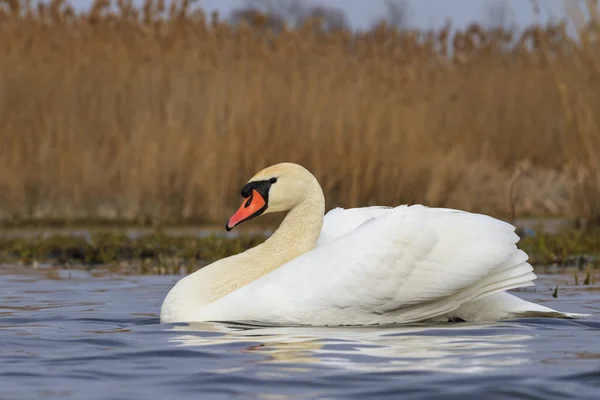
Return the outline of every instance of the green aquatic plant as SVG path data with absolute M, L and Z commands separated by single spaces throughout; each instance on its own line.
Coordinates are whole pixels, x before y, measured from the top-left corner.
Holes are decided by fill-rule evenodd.
M 577 266 L 581 268 L 587 263 L 597 264 L 600 254 L 600 230 L 596 229 L 590 230 L 576 229 L 572 229 L 553 234 L 549 233 L 539 233 L 535 235 L 522 238 L 519 243 L 519 247 L 529 254 L 530 262 L 535 265 L 544 265 Z
M 107 267 L 111 272 L 151 274 L 188 274 L 216 260 L 244 251 L 265 241 L 265 235 L 257 234 L 243 234 L 234 237 L 215 234 L 204 236 L 189 234 L 168 234 L 160 229 L 135 237 L 124 231 L 111 231 L 93 232 L 87 237 L 59 234 L 44 236 L 40 235 L 28 236 L 5 235 L 0 238 L 0 262 L 9 263 L 20 263 L 24 265 L 31 265 L 35 262 L 73 268 L 80 266 L 91 268 L 98 266 Z
M 188 274 L 208 264 L 225 257 L 242 252 L 263 242 L 266 238 L 266 234 L 254 234 L 242 233 L 237 236 L 224 235 L 216 233 L 204 234 L 181 232 L 158 229 L 136 235 L 123 229 L 92 231 L 86 237 L 59 233 L 54 234 L 21 236 L 6 233 L 0 237 L 0 262 L 31 265 L 35 262 L 70 268 L 84 267 L 90 269 L 107 265 L 112 271 L 122 273 L 161 274 Z M 575 284 L 593 285 L 595 281 L 594 272 L 600 258 L 600 230 L 571 230 L 554 234 L 542 233 L 522 238 L 518 246 L 529 254 L 530 263 L 535 266 L 556 266 L 577 267 L 573 272 Z M 580 279 L 579 270 L 585 271 L 585 276 Z

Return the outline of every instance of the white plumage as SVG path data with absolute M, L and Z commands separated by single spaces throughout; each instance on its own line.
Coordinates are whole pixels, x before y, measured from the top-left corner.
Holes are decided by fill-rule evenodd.
M 269 323 L 293 325 L 358 325 L 404 323 L 427 320 L 442 316 L 446 318 L 461 314 L 459 309 L 462 305 L 509 289 L 531 285 L 536 277 L 527 261 L 527 255 L 516 247 L 518 238 L 512 225 L 487 216 L 449 209 L 429 208 L 417 205 L 392 208 L 373 207 L 344 210 L 335 208 L 325 216 L 323 229 L 317 247 L 240 289 L 216 301 L 201 312 L 202 319 L 254 320 Z M 544 307 L 534 305 L 530 310 L 557 313 Z M 486 315 L 469 315 L 470 319 L 486 319 Z M 497 308 L 481 310 L 489 314 Z
M 277 182 L 271 184 L 267 210 L 290 210 L 280 227 L 267 242 L 245 253 L 222 260 L 180 281 L 165 299 L 161 316 L 162 321 L 251 321 L 270 324 L 299 325 L 359 325 L 407 323 L 419 321 L 445 321 L 452 317 L 475 321 L 504 319 L 522 316 L 577 317 L 524 301 L 504 292 L 510 289 L 532 285 L 536 277 L 525 253 L 517 248 L 518 237 L 514 226 L 489 216 L 450 209 L 425 207 L 421 205 L 392 207 L 335 208 L 323 216 L 324 203 L 321 189 L 311 173 L 293 164 L 281 164 L 262 171 L 253 178 L 264 191 L 266 181 Z M 243 204 L 234 219 L 244 218 L 245 209 Z

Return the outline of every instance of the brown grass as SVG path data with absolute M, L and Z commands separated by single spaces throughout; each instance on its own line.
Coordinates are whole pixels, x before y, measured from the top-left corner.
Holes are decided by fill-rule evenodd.
M 412 203 L 461 208 L 502 217 L 533 215 L 597 218 L 600 214 L 599 166 L 600 134 L 600 49 L 597 24 L 581 24 L 578 40 L 567 37 L 564 26 L 530 27 L 518 38 L 509 32 L 485 31 L 475 24 L 463 32 L 398 32 L 383 25 L 368 33 L 337 32 L 324 34 L 309 25 L 300 30 L 273 34 L 256 27 L 235 27 L 183 6 L 171 7 L 169 18 L 157 18 L 162 3 L 147 3 L 143 10 L 134 10 L 121 1 L 121 10 L 110 14 L 100 0 L 88 14 L 79 16 L 60 1 L 28 12 L 26 3 L 9 0 L 0 17 L 0 219 L 5 222 L 93 220 L 178 223 L 223 222 L 239 203 L 239 187 L 260 168 L 281 161 L 299 162 L 314 172 L 324 188 L 328 207 Z

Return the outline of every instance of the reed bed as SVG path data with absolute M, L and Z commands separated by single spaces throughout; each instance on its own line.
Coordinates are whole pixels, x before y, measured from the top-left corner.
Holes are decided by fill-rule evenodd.
M 139 11 L 128 2 L 97 1 L 90 11 L 80 15 L 62 0 L 34 7 L 27 2 L 8 0 L 0 10 L 0 221 L 5 225 L 106 221 L 111 222 L 175 224 L 223 223 L 240 203 L 239 187 L 260 168 L 282 161 L 298 162 L 310 169 L 322 184 L 329 208 L 412 203 L 459 208 L 506 218 L 518 216 L 556 216 L 600 220 L 600 52 L 598 24 L 589 21 L 579 26 L 577 38 L 567 35 L 566 25 L 532 26 L 519 33 L 472 26 L 463 31 L 402 32 L 382 24 L 368 32 L 322 31 L 316 19 L 297 29 L 271 32 L 262 25 L 266 18 L 257 14 L 250 24 L 234 25 L 190 7 L 187 1 L 170 4 L 148 1 Z

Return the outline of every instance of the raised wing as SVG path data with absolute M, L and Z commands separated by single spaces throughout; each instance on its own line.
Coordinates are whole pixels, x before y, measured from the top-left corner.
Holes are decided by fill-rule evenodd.
M 381 206 L 373 206 L 371 207 L 364 207 L 347 209 L 339 208 L 332 209 L 325 215 L 322 228 L 321 233 L 316 246 L 320 246 L 346 234 L 350 232 L 369 220 L 379 217 L 391 209 L 391 207 Z
M 516 248 L 517 237 L 513 226 L 487 216 L 446 209 L 434 209 L 421 206 L 401 206 L 385 211 L 380 215 L 364 222 L 348 233 L 328 242 L 297 258 L 255 281 L 218 300 L 203 310 L 200 318 L 217 320 L 226 315 L 229 319 L 258 321 L 296 325 L 355 325 L 410 322 L 428 319 L 450 312 L 466 302 L 515 287 L 531 285 L 535 277 L 524 253 Z

